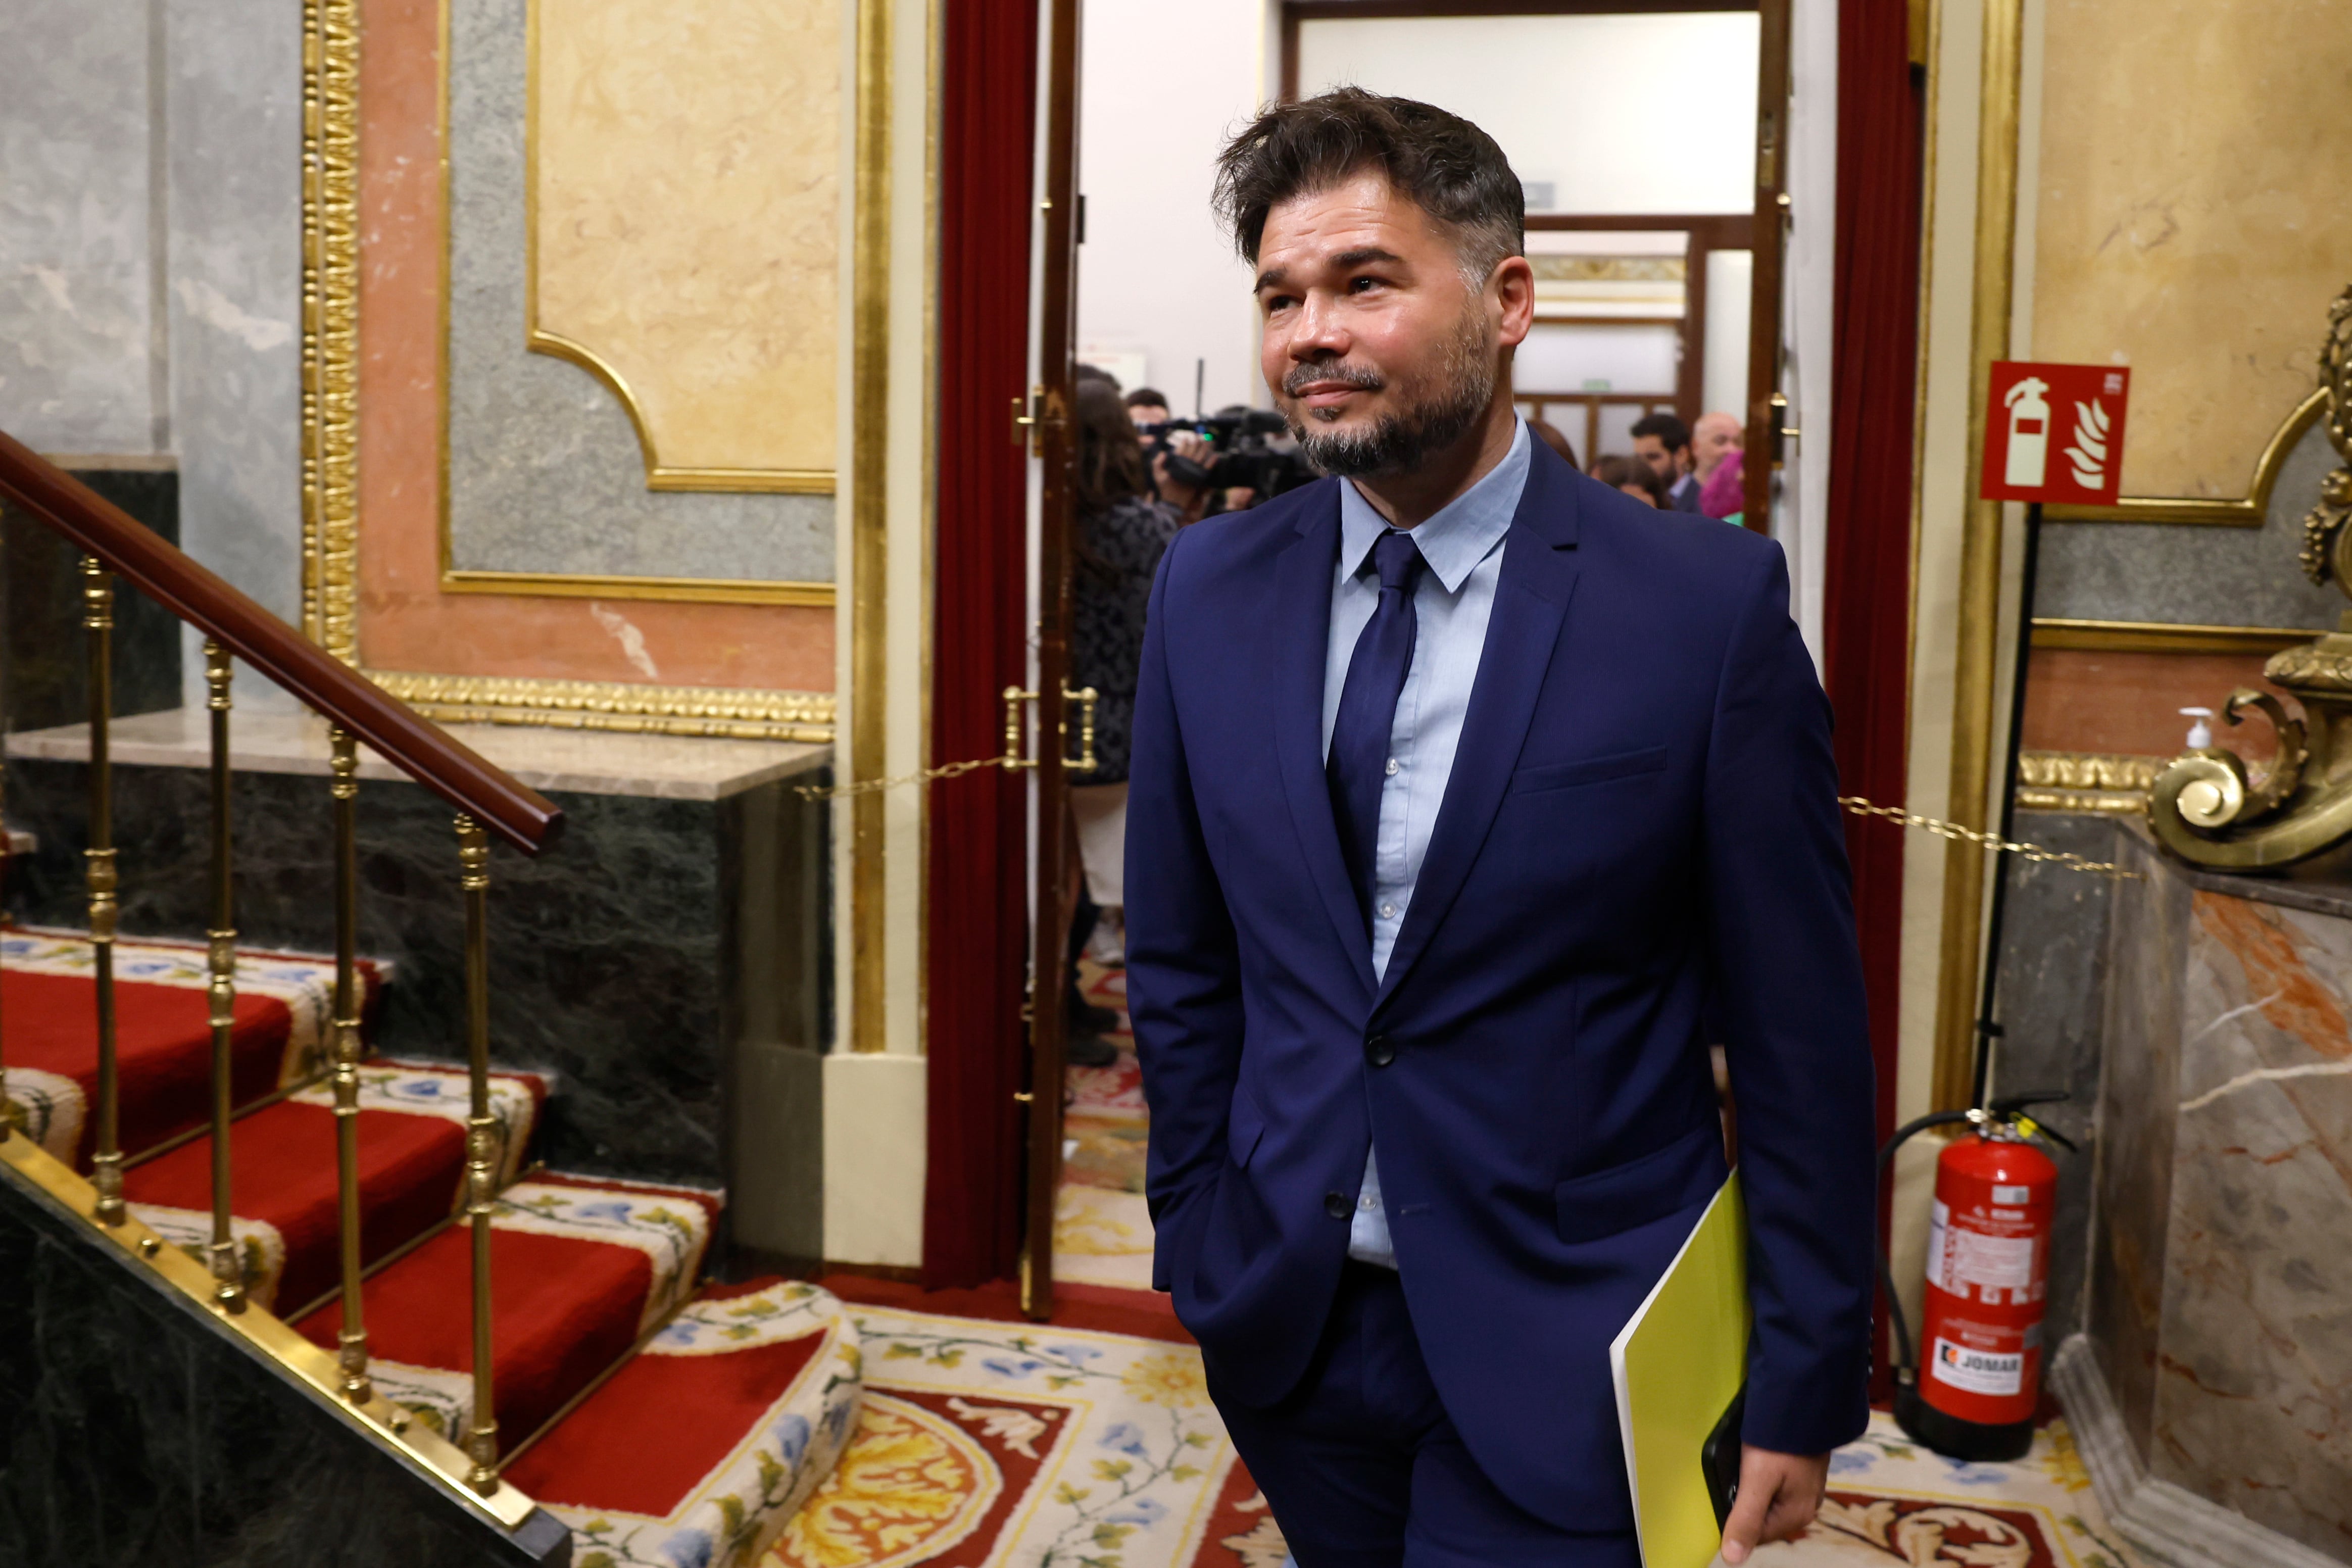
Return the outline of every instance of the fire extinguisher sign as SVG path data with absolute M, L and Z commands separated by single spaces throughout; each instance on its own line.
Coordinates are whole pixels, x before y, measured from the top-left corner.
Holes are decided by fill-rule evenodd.
M 2130 371 L 2126 367 L 1998 361 L 1990 367 L 1981 484 L 1982 499 L 2056 504 L 2113 505 L 2120 494 L 2120 469 Z

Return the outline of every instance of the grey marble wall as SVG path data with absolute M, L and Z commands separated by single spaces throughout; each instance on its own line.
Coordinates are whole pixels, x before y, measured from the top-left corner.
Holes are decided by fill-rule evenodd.
M 17 0 L 6 16 L 7 90 L 0 100 L 0 426 L 41 451 L 109 456 L 175 454 L 180 461 L 182 546 L 285 617 L 299 610 L 301 55 L 301 0 Z M 200 696 L 201 664 L 189 639 L 188 695 Z
M 2117 886 L 2110 943 L 2089 1331 L 2129 1437 L 2149 1473 L 2329 1556 L 2352 1561 L 2352 882 L 2328 883 L 2318 871 L 2290 878 L 2226 878 L 2194 872 L 2162 857 L 2136 826 L 2118 832 L 2123 860 L 2146 879 Z
M 182 545 L 289 621 L 299 610 L 302 0 L 163 0 L 168 136 L 170 382 L 173 436 L 182 470 Z M 201 657 L 190 658 L 191 696 L 201 692 Z
M 2320 483 L 2338 459 L 2315 425 L 2291 453 L 2275 488 L 2262 529 L 2119 523 L 2048 523 L 2043 530 L 2034 612 L 2038 617 L 2332 628 L 2347 605 L 2337 589 L 2315 587 L 2303 577 L 2296 562 L 2303 517 L 2317 498 Z
M 151 0 L 13 0 L 6 17 L 7 90 L 0 102 L 0 426 L 38 450 L 74 453 L 154 453 L 169 447 L 169 415 L 163 378 L 161 175 L 155 165 L 161 84 L 152 54 L 157 30 Z
M 452 565 L 467 570 L 830 582 L 834 575 L 834 501 L 831 496 L 647 491 L 641 447 L 625 409 L 600 382 L 572 363 L 526 351 L 525 0 L 450 0 L 451 292 L 449 357 L 449 526 Z
M 557 1082 L 538 1147 L 557 1169 L 728 1187 L 740 1194 L 749 1246 L 781 1256 L 814 1252 L 823 1194 L 817 1060 L 829 1031 L 829 917 L 824 900 L 824 810 L 790 795 L 797 775 L 712 801 L 559 792 L 568 822 L 558 845 L 536 859 L 494 848 L 489 899 L 493 1054 L 501 1065 L 551 1072 Z M 414 784 L 366 781 L 360 792 L 361 951 L 396 965 L 379 1025 L 379 1047 L 397 1055 L 463 1058 L 463 916 L 448 807 Z M 302 774 L 238 773 L 232 795 L 239 882 L 237 928 L 246 942 L 317 952 L 331 951 L 331 834 L 325 779 Z M 206 774 L 185 767 L 117 765 L 113 772 L 124 933 L 199 938 L 205 925 Z M 20 921 L 69 926 L 85 923 L 80 851 L 86 842 L 86 764 L 12 758 L 9 820 L 38 835 L 37 853 L 11 864 L 7 911 Z
M 16 1568 L 268 1568 L 559 1567 L 571 1557 L 570 1531 L 542 1511 L 509 1535 L 377 1448 L 209 1321 L 203 1310 L 165 1288 L 12 1173 L 0 1173 L 0 1390 L 5 1390 L 8 1419 L 0 1423 L 0 1560 Z

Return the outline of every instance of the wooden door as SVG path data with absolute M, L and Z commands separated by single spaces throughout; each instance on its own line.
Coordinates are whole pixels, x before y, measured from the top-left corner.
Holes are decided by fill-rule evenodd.
M 1781 393 L 1782 310 L 1785 248 L 1789 220 L 1788 164 L 1791 0 L 1759 0 L 1759 91 L 1756 184 L 1753 213 L 1753 265 L 1749 323 L 1748 390 L 1743 475 L 1745 500 L 1743 521 L 1752 530 L 1769 532 L 1772 480 L 1783 459 L 1787 410 Z
M 1068 685 L 1076 427 L 1072 420 L 1076 305 L 1077 115 L 1079 0 L 1045 0 L 1048 43 L 1042 107 L 1045 119 L 1045 169 L 1040 200 L 1043 255 L 1038 333 L 1040 377 L 1031 410 L 1043 467 L 1037 572 L 1036 696 L 1034 707 L 1033 921 L 1030 945 L 1031 1061 L 1024 1237 L 1021 1278 L 1023 1311 L 1034 1320 L 1048 1317 L 1053 1302 L 1053 1239 L 1061 1164 L 1068 932 L 1073 914 L 1076 858 L 1068 822 L 1069 706 L 1063 698 Z

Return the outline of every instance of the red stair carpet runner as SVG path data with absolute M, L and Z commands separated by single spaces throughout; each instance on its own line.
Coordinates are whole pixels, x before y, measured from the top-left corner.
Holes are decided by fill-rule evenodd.
M 856 1334 L 833 1296 L 812 1285 L 699 1288 L 699 1274 L 722 1199 L 714 1193 L 544 1172 L 525 1163 L 551 1083 L 538 1074 L 494 1074 L 491 1108 L 505 1131 L 501 1190 L 491 1218 L 494 1411 L 515 1483 L 573 1526 L 580 1567 L 748 1568 L 782 1534 L 793 1511 L 829 1473 L 856 1420 L 862 1394 Z M 372 1058 L 362 1066 L 358 1131 L 365 1322 L 376 1386 L 447 1436 L 472 1422 L 471 1237 L 462 1216 L 468 1075 L 448 1065 Z M 332 1003 L 332 963 L 295 954 L 240 952 L 234 1038 L 231 1206 L 250 1300 L 330 1350 L 342 1324 L 333 1091 L 319 1072 Z M 137 1217 L 199 1258 L 211 1236 L 210 1036 L 205 948 L 178 942 L 116 943 L 119 1097 L 126 1198 Z M 0 1027 L 5 1027 L 5 1115 L 54 1155 L 89 1169 L 97 1070 L 91 944 L 70 932 L 0 931 Z M 365 965 L 362 975 L 372 1005 L 389 973 Z

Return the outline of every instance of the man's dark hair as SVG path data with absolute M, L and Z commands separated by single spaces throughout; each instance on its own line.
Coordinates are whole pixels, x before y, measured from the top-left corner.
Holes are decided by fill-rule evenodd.
M 1691 442 L 1691 431 L 1675 415 L 1662 412 L 1648 415 L 1633 425 L 1630 433 L 1634 437 L 1655 436 L 1669 454 L 1687 448 Z
M 1093 364 L 1079 363 L 1074 367 L 1073 377 L 1074 384 L 1091 381 L 1108 384 L 1115 395 L 1119 391 L 1119 384 L 1116 377 L 1106 370 Z
M 1295 197 L 1328 189 L 1360 172 L 1373 171 L 1454 237 L 1467 274 L 1480 285 L 1503 259 L 1524 250 L 1524 189 L 1495 140 L 1466 120 L 1428 104 L 1344 86 L 1307 100 L 1272 104 L 1231 141 L 1219 157 L 1213 201 L 1244 259 L 1255 267 L 1265 226 L 1271 208 Z
M 1124 404 L 1130 409 L 1140 406 L 1171 407 L 1166 395 L 1155 388 L 1145 386 L 1130 391 L 1125 395 Z

